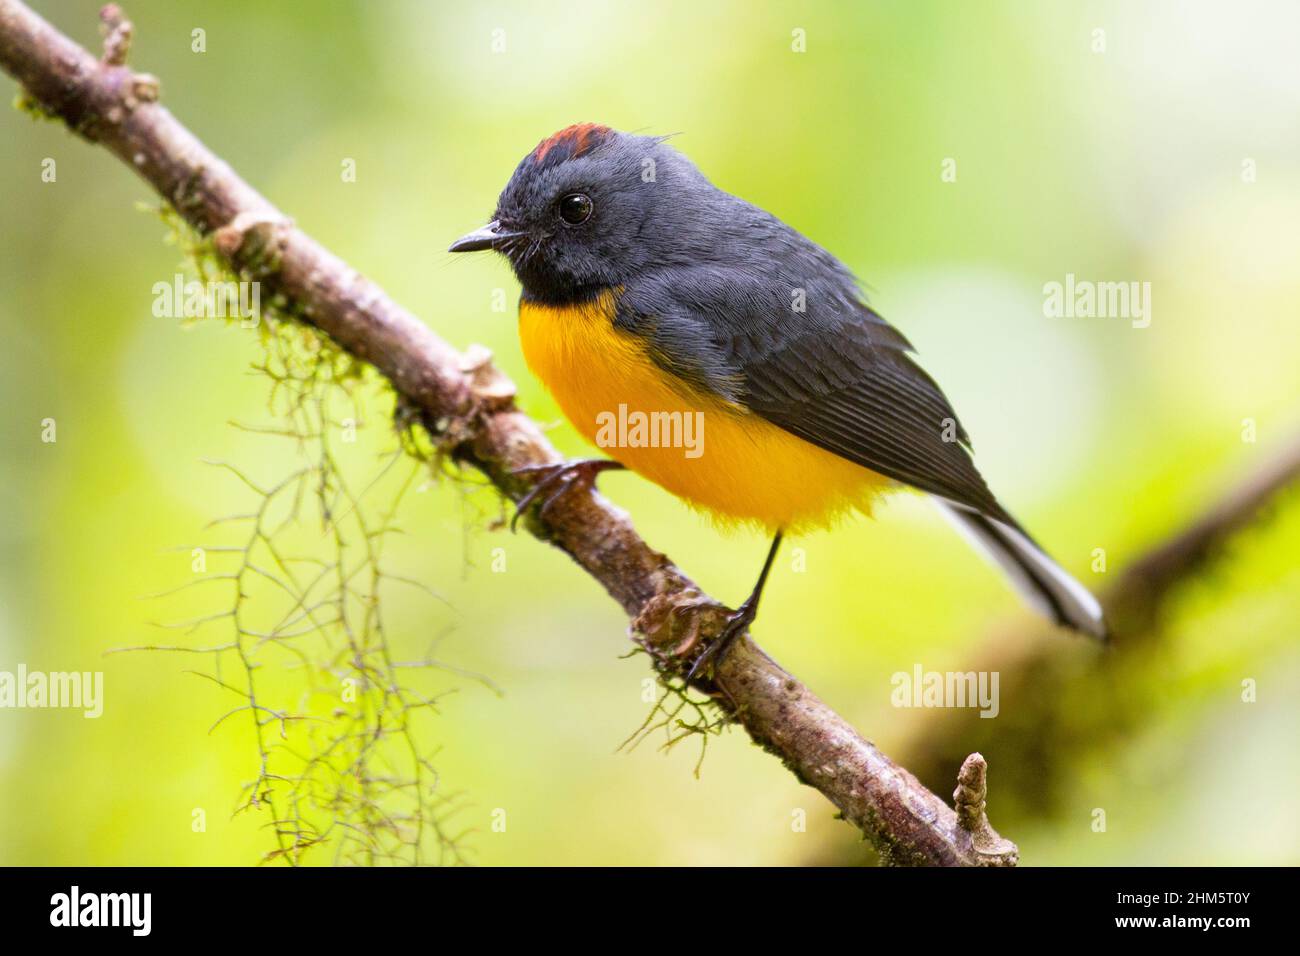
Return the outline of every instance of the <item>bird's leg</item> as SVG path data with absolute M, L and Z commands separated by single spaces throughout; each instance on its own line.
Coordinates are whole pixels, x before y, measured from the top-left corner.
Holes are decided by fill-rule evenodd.
M 783 536 L 783 531 L 779 530 L 775 534 L 758 580 L 753 590 L 729 619 L 723 630 L 704 650 L 695 661 L 685 677 L 688 684 L 708 665 L 709 675 L 735 641 L 756 618 L 760 598 Z
M 516 512 L 511 521 L 511 531 L 515 530 L 519 519 L 540 496 L 545 495 L 538 513 L 544 512 L 566 489 L 576 484 L 585 487 L 594 486 L 595 476 L 604 471 L 625 469 L 624 464 L 610 459 L 577 459 L 559 463 L 532 465 L 512 470 L 510 474 L 520 476 L 536 476 L 539 480 L 516 502 Z

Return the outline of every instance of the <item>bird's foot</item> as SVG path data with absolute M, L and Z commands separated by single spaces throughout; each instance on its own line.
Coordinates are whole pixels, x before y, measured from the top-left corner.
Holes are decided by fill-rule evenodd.
M 624 465 L 611 459 L 574 459 L 566 462 L 526 466 L 513 470 L 510 474 L 520 476 L 536 476 L 537 482 L 516 502 L 516 511 L 511 521 L 511 531 L 515 530 L 518 522 L 538 498 L 542 498 L 539 514 L 544 512 L 554 501 L 568 489 L 575 486 L 585 488 L 593 487 L 596 476 L 604 471 L 625 469 Z
M 729 618 L 724 628 L 705 648 L 693 663 L 685 678 L 686 683 L 690 684 L 698 676 L 711 678 L 719 664 L 731 647 L 753 622 L 757 613 L 757 601 L 752 594 Z

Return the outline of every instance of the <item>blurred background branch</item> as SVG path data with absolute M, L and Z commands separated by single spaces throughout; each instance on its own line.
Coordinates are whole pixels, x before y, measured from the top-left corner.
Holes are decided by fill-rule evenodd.
M 1215 561 L 1229 557 L 1229 541 L 1268 516 L 1281 496 L 1300 482 L 1300 439 L 1298 435 L 1229 489 L 1203 513 L 1151 547 L 1122 569 L 1114 583 L 1100 594 L 1113 628 L 1111 654 L 1065 654 L 1049 628 L 1001 626 L 991 631 L 984 646 L 971 654 L 973 669 L 999 672 L 1002 693 L 1018 704 L 1004 709 L 1000 721 L 985 721 L 958 709 L 930 710 L 915 724 L 911 738 L 903 742 L 900 752 L 922 781 L 935 785 L 946 777 L 950 765 L 973 747 L 995 755 L 997 765 L 1017 781 L 1016 792 L 1040 795 L 1036 815 L 1047 816 L 1072 790 L 1072 765 L 1061 755 L 1077 753 L 1083 741 L 1086 749 L 1103 754 L 1119 737 L 1138 734 L 1147 711 L 1145 686 L 1152 672 L 1166 666 L 1167 656 L 1158 645 L 1164 607 L 1179 586 L 1194 583 Z M 843 848 L 829 852 L 820 862 L 849 862 L 852 853 Z

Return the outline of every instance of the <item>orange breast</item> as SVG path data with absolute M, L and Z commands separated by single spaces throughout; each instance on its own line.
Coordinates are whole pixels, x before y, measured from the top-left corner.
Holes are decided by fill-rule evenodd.
M 556 308 L 525 303 L 520 306 L 520 334 L 524 356 L 531 369 L 548 388 L 571 423 L 607 455 L 725 523 L 744 523 L 796 531 L 826 525 L 850 509 L 869 510 L 871 498 L 889 484 L 886 478 L 810 444 L 738 406 L 699 393 L 655 366 L 638 337 L 614 328 L 612 321 L 614 298 L 611 292 L 593 302 L 577 307 Z

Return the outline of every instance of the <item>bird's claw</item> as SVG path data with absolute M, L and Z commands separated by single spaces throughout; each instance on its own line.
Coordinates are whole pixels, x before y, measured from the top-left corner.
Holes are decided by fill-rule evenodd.
M 510 525 L 512 532 L 516 530 L 519 520 L 539 497 L 544 496 L 538 513 L 545 512 L 552 502 L 575 484 L 582 487 L 592 487 L 597 475 L 604 471 L 625 468 L 621 463 L 608 459 L 577 459 L 569 461 L 525 466 L 512 470 L 511 474 L 517 476 L 537 476 L 538 480 L 516 503 L 516 510 Z
M 697 677 L 712 676 L 716 668 L 735 641 L 743 634 L 756 617 L 756 607 L 749 606 L 749 601 L 745 601 L 735 613 L 730 616 L 725 627 L 704 649 L 694 661 L 685 678 L 686 684 L 690 684 Z

